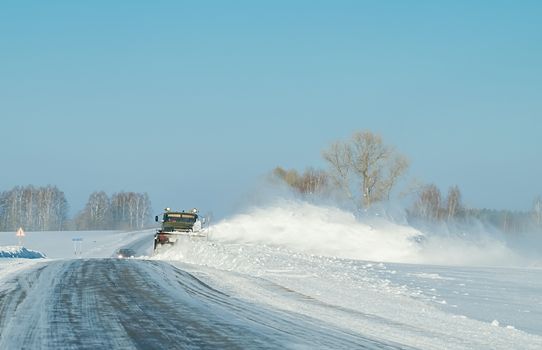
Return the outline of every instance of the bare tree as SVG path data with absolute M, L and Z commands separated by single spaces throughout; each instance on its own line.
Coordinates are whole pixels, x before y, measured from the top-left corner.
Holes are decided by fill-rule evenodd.
M 330 167 L 331 177 L 338 188 L 342 189 L 346 196 L 355 202 L 358 207 L 369 208 L 372 204 L 389 198 L 400 177 L 404 175 L 410 165 L 406 157 L 396 152 L 394 148 L 385 144 L 380 136 L 368 131 L 355 132 L 348 142 L 336 142 L 323 152 L 323 157 Z
M 353 168 L 352 151 L 351 147 L 349 144 L 337 141 L 331 145 L 328 150 L 324 150 L 322 153 L 323 158 L 327 161 L 331 170 L 330 175 L 332 180 L 336 187 L 337 187 L 343 191 L 349 200 L 352 200 L 355 204 L 356 200 L 351 188 Z
M 450 220 L 457 217 L 462 210 L 461 197 L 461 193 L 458 186 L 451 186 L 448 192 L 446 204 L 446 211 L 448 220 Z
M 328 180 L 328 176 L 326 172 L 321 170 L 317 170 L 313 168 L 307 168 L 299 179 L 299 189 L 301 193 L 308 195 L 322 193 L 327 187 Z
M 128 211 L 128 200 L 129 194 L 123 192 L 112 194 L 111 203 L 111 212 L 112 216 L 113 228 L 119 229 L 123 229 L 130 228 L 129 218 Z
M 23 221 L 22 220 L 21 211 L 22 213 L 22 188 L 18 186 L 10 190 L 2 192 L 0 202 L 1 207 L 2 205 L 2 230 L 14 230 L 17 226 L 21 226 Z
M 39 192 L 42 196 L 37 196 L 40 200 L 38 204 L 40 214 L 43 219 L 43 223 L 42 230 L 61 230 L 67 218 L 67 213 L 68 205 L 64 193 L 55 186 L 48 185 L 44 188 L 41 188 Z
M 328 185 L 328 176 L 325 171 L 312 168 L 307 168 L 301 175 L 294 169 L 288 170 L 278 167 L 273 170 L 273 174 L 278 178 L 285 182 L 290 188 L 303 195 L 307 196 L 324 192 Z
M 124 229 L 142 229 L 149 221 L 151 213 L 151 203 L 147 193 L 123 192 L 113 194 L 111 201 L 111 211 L 113 223 L 115 228 Z
M 9 230 L 13 230 L 20 226 L 24 227 L 28 230 L 59 230 L 63 229 L 67 216 L 67 212 L 68 204 L 63 192 L 59 190 L 56 186 L 49 186 L 37 188 L 30 185 L 25 187 L 15 187 L 9 191 L 2 192 L 0 195 L 0 211 L 1 215 L 0 222 L 2 229 Z
M 405 174 L 408 169 L 409 165 L 409 161 L 405 156 L 397 154 L 394 159 L 390 164 L 386 178 L 382 181 L 384 185 L 382 189 L 385 194 L 385 199 L 390 200 L 391 193 L 400 178 Z
M 89 197 L 84 209 L 79 213 L 75 219 L 76 227 L 83 230 L 102 230 L 111 228 L 111 206 L 110 199 L 104 191 L 100 191 L 98 192 L 93 192 Z
M 36 198 L 37 191 L 31 184 L 22 189 L 22 208 L 25 208 L 21 214 L 25 216 L 20 219 L 25 223 L 25 227 L 29 230 L 34 230 L 38 229 L 34 214 L 36 213 L 35 196 Z
M 135 208 L 136 218 L 136 228 L 140 229 L 144 228 L 147 223 L 148 223 L 151 216 L 151 204 L 150 199 L 147 193 L 138 194 L 136 198 Z
M 89 218 L 92 226 L 97 229 L 104 229 L 109 227 L 110 223 L 110 216 L 111 212 L 110 207 L 111 206 L 109 198 L 105 192 L 101 191 L 99 192 L 95 192 L 90 195 L 87 205 L 87 209 L 89 214 Z
M 414 211 L 415 215 L 423 219 L 436 220 L 440 219 L 441 205 L 441 195 L 440 191 L 434 184 L 430 184 L 425 186 L 420 192 L 417 200 L 414 205 Z

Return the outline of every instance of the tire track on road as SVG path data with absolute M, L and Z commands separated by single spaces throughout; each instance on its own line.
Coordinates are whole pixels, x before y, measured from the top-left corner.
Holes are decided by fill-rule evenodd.
M 165 262 L 133 259 L 79 259 L 50 261 L 35 269 L 28 270 L 17 275 L 9 282 L 10 286 L 0 293 L 0 349 L 233 349 L 272 349 L 293 348 L 396 349 L 402 347 L 383 343 L 330 326 L 319 320 L 249 302 L 226 294 L 194 276 Z

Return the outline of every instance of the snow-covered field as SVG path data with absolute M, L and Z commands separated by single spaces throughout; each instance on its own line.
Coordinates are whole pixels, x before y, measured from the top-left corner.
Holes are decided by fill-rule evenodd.
M 26 248 L 36 250 L 45 254 L 47 258 L 55 259 L 58 258 L 66 258 L 87 257 L 100 258 L 111 257 L 115 250 L 127 244 L 131 244 L 135 240 L 145 237 L 147 246 L 142 248 L 152 249 L 152 240 L 148 240 L 148 236 L 152 234 L 153 230 L 148 230 L 144 231 L 128 232 L 104 231 L 77 231 L 27 232 L 23 240 L 23 244 Z M 14 246 L 18 244 L 17 238 L 14 232 L 0 232 L 0 251 L 4 250 L 7 246 Z
M 212 226 L 208 239 L 188 238 L 174 247 L 161 250 L 156 256 L 151 254 L 152 230 L 137 232 L 58 232 L 28 233 L 24 246 L 45 253 L 48 259 L 0 259 L 0 293 L 7 288 L 4 282 L 44 264 L 76 258 L 110 258 L 118 247 L 133 247 L 141 256 L 132 262 L 168 262 L 174 269 L 161 268 L 167 280 L 179 280 L 178 271 L 185 271 L 229 299 L 223 300 L 216 294 L 213 300 L 220 300 L 220 308 L 229 307 L 233 317 L 244 318 L 243 322 L 231 319 L 232 324 L 241 324 L 264 337 L 283 337 L 283 342 L 271 343 L 293 348 L 328 348 L 331 341 L 338 348 L 351 348 L 354 343 L 364 348 L 475 349 L 542 349 L 542 271 L 536 261 L 526 259 L 499 239 L 463 240 L 447 237 L 421 237 L 422 233 L 413 228 L 383 221 L 358 222 L 352 215 L 334 208 L 320 207 L 293 201 L 286 201 L 264 208 L 256 208 Z M 12 245 L 16 242 L 14 233 L 1 233 L 0 246 Z M 81 254 L 75 256 L 72 238 L 83 238 Z M 139 271 L 154 271 L 162 265 L 142 264 Z M 254 320 L 259 312 L 262 319 Z

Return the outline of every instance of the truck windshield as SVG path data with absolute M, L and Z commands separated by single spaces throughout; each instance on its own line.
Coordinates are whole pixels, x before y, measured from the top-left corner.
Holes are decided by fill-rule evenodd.
M 197 216 L 190 214 L 183 214 L 171 213 L 169 214 L 164 214 L 164 222 L 175 222 L 194 223 L 196 220 Z

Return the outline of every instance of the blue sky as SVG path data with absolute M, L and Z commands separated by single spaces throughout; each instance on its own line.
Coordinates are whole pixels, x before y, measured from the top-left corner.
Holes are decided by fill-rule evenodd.
M 537 1 L 274 1 L 265 2 L 247 1 L 20 1 L 4 0 L 0 6 L 0 103 L 2 170 L 0 189 L 29 184 L 40 185 L 55 184 L 66 193 L 73 213 L 81 209 L 92 190 L 148 192 L 156 210 L 166 206 L 182 208 L 196 206 L 225 216 L 244 199 L 264 174 L 278 165 L 290 168 L 325 167 L 320 152 L 335 140 L 348 138 L 355 130 L 373 130 L 412 160 L 409 176 L 440 186 L 444 193 L 450 185 L 459 185 L 467 206 L 528 210 L 535 195 L 541 194 L 542 70 L 542 5 Z

